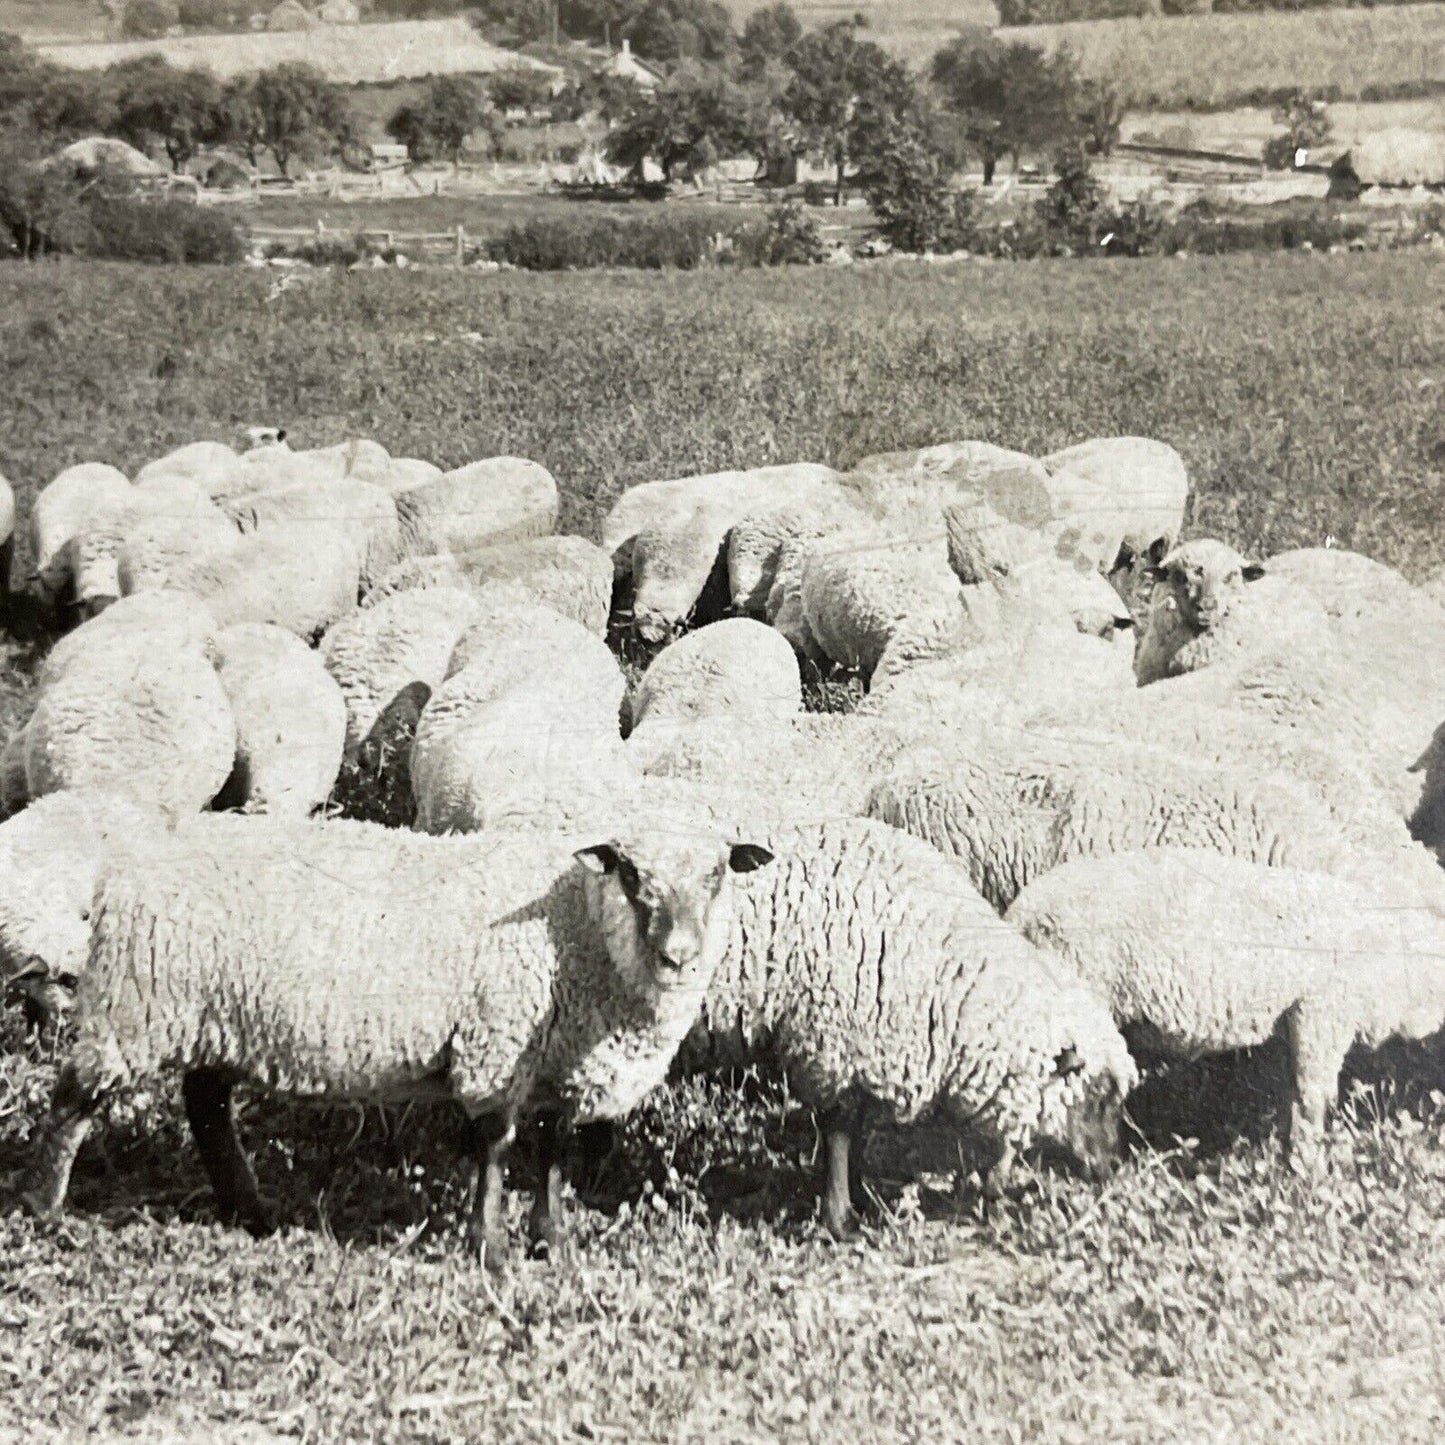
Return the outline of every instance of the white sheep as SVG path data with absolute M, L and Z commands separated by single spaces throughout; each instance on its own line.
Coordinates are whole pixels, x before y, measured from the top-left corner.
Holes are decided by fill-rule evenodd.
M 394 496 L 408 556 L 473 551 L 485 546 L 543 536 L 555 531 L 560 501 L 557 485 L 550 472 L 536 462 L 512 456 L 500 456 L 470 464 L 405 488 Z
M 1127 603 L 1138 597 L 1146 573 L 1174 547 L 1182 529 L 1189 491 L 1188 470 L 1181 455 L 1165 442 L 1137 436 L 1112 436 L 1091 439 L 1046 455 L 1040 460 L 1050 472 L 1060 471 L 1098 485 L 1103 492 L 1098 504 L 1117 516 L 1122 526 L 1121 549 L 1103 568 Z
M 236 747 L 236 727 L 229 702 L 205 647 L 195 644 L 159 649 L 149 629 L 115 628 L 104 645 L 77 656 L 41 689 L 35 709 L 24 730 L 27 792 L 32 799 L 66 788 L 100 788 L 153 804 L 172 815 L 194 812 L 210 803 L 231 773 Z
M 599 636 L 606 633 L 613 586 L 613 562 L 601 548 L 577 536 L 548 536 L 492 546 L 458 554 L 450 553 L 405 559 L 387 572 L 363 599 L 362 607 L 370 607 L 398 591 L 435 587 L 463 587 L 482 593 L 494 589 L 497 584 L 514 584 L 528 598 L 580 623 Z
M 819 510 L 838 495 L 838 474 L 830 468 L 808 462 L 642 483 L 625 490 L 601 524 L 601 545 L 613 558 L 618 579 L 632 582 L 632 630 L 643 642 L 659 643 L 691 622 L 712 581 L 716 581 L 718 610 L 725 606 L 728 537 L 733 527 L 748 517 L 796 507 Z
M 62 1208 L 73 1161 L 100 1103 L 120 1085 L 180 1070 L 187 1115 L 222 1216 L 262 1235 L 273 1226 L 235 1132 L 230 1095 L 235 1081 L 290 1095 L 369 1100 L 455 1099 L 469 1116 L 474 1160 L 483 1174 L 470 1231 L 490 1264 L 502 1257 L 502 1167 L 521 1112 L 535 1105 L 572 1123 L 621 1117 L 661 1080 L 696 1014 L 728 936 L 734 902 L 732 875 L 767 863 L 767 850 L 692 827 L 646 827 L 578 849 L 553 834 L 432 839 L 356 823 L 301 824 L 238 818 L 113 861 L 96 888 L 91 955 L 81 983 L 78 1037 L 60 1073 L 26 1203 L 43 1216 Z M 552 1242 L 561 1173 L 553 1160 L 532 1216 L 534 1241 Z
M 318 536 L 330 530 L 339 530 L 354 542 L 361 554 L 361 588 L 368 588 L 400 560 L 403 536 L 395 502 L 383 487 L 353 477 L 345 476 L 332 479 L 305 482 L 227 500 L 225 511 L 242 533 L 283 532 L 299 538 Z
M 1166 845 L 1205 848 L 1275 865 L 1294 865 L 1347 876 L 1366 866 L 1332 822 L 1328 809 L 1301 784 L 1109 737 L 1022 732 L 984 733 L 919 748 L 875 784 L 866 809 L 869 815 L 908 831 L 962 862 L 984 896 L 1001 912 L 1032 879 L 1076 856 Z
M 604 643 L 584 628 L 543 608 L 504 614 L 495 621 L 474 625 L 455 648 L 449 678 L 431 695 L 417 726 L 410 763 L 418 830 L 434 833 L 532 825 L 537 821 L 587 817 L 608 804 L 629 763 L 619 734 L 619 713 L 626 686 L 622 673 Z
M 957 651 L 984 638 L 972 625 L 958 579 L 950 569 L 941 537 L 918 543 L 870 531 L 831 535 L 807 547 L 801 577 L 801 605 L 807 628 L 824 654 L 841 668 L 859 671 L 867 682 L 891 648 L 895 650 L 894 673 L 904 670 L 898 660 L 905 657 L 908 663 Z
M 328 526 L 298 536 L 276 528 L 239 536 L 224 547 L 217 546 L 171 574 L 170 587 L 199 597 L 223 627 L 243 622 L 273 623 L 309 641 L 357 608 L 362 556 L 353 538 Z
M 443 469 L 431 462 L 417 458 L 391 458 L 387 476 L 375 479 L 394 496 L 420 483 L 439 479 L 443 474 Z
M 1068 1149 L 1086 1167 L 1107 1170 L 1118 1149 L 1122 1102 L 1136 1080 L 1135 1067 L 1105 1007 L 1056 961 L 1027 943 L 996 916 L 960 868 L 926 845 L 873 821 L 854 819 L 774 831 L 765 841 L 776 859 L 771 869 L 739 884 L 733 934 L 681 1063 L 690 1067 L 768 1062 L 786 1068 L 792 1089 L 825 1116 L 825 1220 L 834 1233 L 846 1232 L 850 1216 L 849 1151 L 871 1116 L 909 1124 L 934 1107 L 999 1147 L 1001 1164 L 1035 1142 L 1052 1141 Z
M 1091 568 L 1106 571 L 1118 554 L 1124 527 L 1119 517 L 1107 506 L 1102 484 L 1062 468 L 1051 468 L 1029 455 L 979 441 L 963 441 L 865 458 L 857 463 L 846 480 L 868 498 L 873 512 L 895 532 L 921 542 L 940 535 L 940 508 L 965 499 L 984 502 L 1007 521 L 1044 533 L 1061 556 L 1083 558 Z
M 1236 550 L 1214 539 L 1198 539 L 1177 546 L 1160 562 L 1136 654 L 1136 675 L 1141 686 L 1238 658 L 1242 654 L 1286 647 L 1305 653 L 1329 647 L 1330 630 L 1323 606 L 1305 589 L 1271 576 L 1266 565 L 1247 562 Z
M 70 544 L 75 600 L 85 616 L 94 615 L 125 593 L 119 577 L 121 553 L 128 553 L 127 573 L 133 583 L 139 575 L 151 578 L 151 585 L 165 585 L 170 573 L 211 547 L 233 541 L 237 529 L 197 482 L 183 475 L 161 474 L 133 487 L 130 496 L 93 520 Z
M 242 811 L 304 818 L 327 802 L 341 766 L 348 714 L 340 688 L 315 653 L 289 631 L 267 624 L 242 624 L 219 630 L 215 639 L 215 661 L 219 679 L 230 703 L 236 726 L 236 751 L 232 774 L 216 800 L 217 807 L 233 806 Z
M 414 715 L 446 677 L 453 651 L 466 629 L 483 615 L 483 608 L 470 593 L 456 588 L 437 587 L 419 591 L 402 591 L 345 618 L 325 634 L 319 653 L 327 671 L 335 679 L 345 700 L 345 743 L 348 756 L 356 756 L 364 746 L 382 747 L 390 731 L 390 711 L 404 693 L 409 701 L 402 706 Z
M 778 580 L 779 565 L 790 548 L 833 534 L 867 527 L 874 520 L 862 501 L 840 485 L 820 484 L 814 496 L 744 516 L 727 534 L 727 562 L 731 607 L 739 614 L 769 621 L 768 601 Z
M 67 1009 L 84 968 L 90 940 L 89 918 L 96 875 L 109 851 L 164 828 L 160 816 L 131 798 L 99 790 L 64 790 L 44 796 L 0 826 L 0 874 L 6 881 L 0 893 L 0 982 L 19 987 L 32 1022 L 48 1027 Z
M 631 698 L 630 715 L 633 736 L 648 730 L 667 732 L 701 717 L 728 715 L 764 728 L 783 722 L 802 711 L 802 692 L 798 664 L 791 647 L 776 631 L 752 619 L 734 618 L 713 623 L 674 641 L 656 655 L 637 684 Z
M 35 496 L 29 520 L 31 567 L 30 580 L 42 601 L 52 606 L 69 600 L 74 580 L 73 544 L 76 537 L 129 502 L 134 490 L 126 476 L 115 467 L 100 463 L 83 463 L 63 470 Z
M 78 662 L 102 659 L 115 645 L 132 645 L 138 640 L 157 655 L 196 646 L 209 653 L 217 630 L 216 618 L 205 604 L 190 594 L 167 589 L 156 589 L 125 597 L 55 641 L 35 674 L 36 688 L 41 692 Z
M 1336 877 L 1290 868 L 1274 868 L 1195 849 L 1162 848 L 1073 861 L 1041 877 L 1019 895 L 1007 917 L 1027 938 L 1057 953 L 1107 999 L 1114 1016 L 1144 1048 L 1183 1059 L 1285 1039 L 1294 1087 L 1280 1120 L 1285 1148 L 1314 1142 L 1336 1100 L 1346 1053 L 1357 1042 L 1374 1047 L 1395 1036 L 1418 1040 L 1438 1033 L 1445 1022 L 1445 917 L 1377 886 L 1362 888 Z
M 134 479 L 137 486 L 142 485 L 158 477 L 176 475 L 185 477 L 197 483 L 212 497 L 223 494 L 234 484 L 239 474 L 240 458 L 234 449 L 222 442 L 203 440 L 184 445 L 142 467 Z

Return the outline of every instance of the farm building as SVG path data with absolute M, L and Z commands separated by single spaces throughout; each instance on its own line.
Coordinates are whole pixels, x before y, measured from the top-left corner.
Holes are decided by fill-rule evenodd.
M 653 91 L 662 83 L 663 75 L 631 52 L 629 39 L 624 38 L 621 43 L 621 49 L 612 55 L 600 69 L 604 73 L 616 76 L 631 81 L 644 91 Z
M 1350 176 L 1363 186 L 1445 186 L 1445 133 L 1397 127 L 1367 134 L 1349 146 L 1336 163 L 1336 173 Z
M 55 44 L 35 47 L 42 58 L 71 69 L 97 70 L 144 55 L 160 55 L 177 68 L 205 66 L 224 79 L 292 61 L 312 64 L 337 84 L 353 85 L 423 78 L 439 74 L 487 74 L 506 69 L 536 69 L 560 80 L 558 68 L 486 42 L 462 15 L 430 20 L 352 25 L 315 24 L 306 29 L 203 35 L 127 42 Z

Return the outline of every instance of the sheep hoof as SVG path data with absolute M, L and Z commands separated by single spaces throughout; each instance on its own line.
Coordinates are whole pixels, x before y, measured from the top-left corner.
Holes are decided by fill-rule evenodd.
M 505 1270 L 509 1251 L 507 1238 L 505 1232 L 499 1229 L 474 1229 L 470 1231 L 472 1246 L 485 1269 L 491 1274 L 500 1274 Z

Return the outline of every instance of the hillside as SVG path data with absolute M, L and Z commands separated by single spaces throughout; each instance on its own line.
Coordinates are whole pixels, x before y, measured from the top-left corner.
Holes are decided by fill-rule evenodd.
M 512 66 L 551 71 L 539 61 L 487 44 L 462 16 L 442 19 L 316 28 L 312 30 L 204 35 L 148 41 L 61 44 L 36 47 L 45 59 L 77 69 L 96 69 L 143 54 L 161 54 L 175 66 L 207 66 L 222 77 L 255 71 L 286 61 L 305 61 L 339 84 L 365 84 L 442 74 L 485 74 Z

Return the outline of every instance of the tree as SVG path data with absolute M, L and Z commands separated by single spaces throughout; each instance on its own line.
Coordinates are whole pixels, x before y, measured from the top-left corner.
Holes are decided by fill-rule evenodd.
M 673 63 L 688 59 L 698 59 L 717 64 L 729 62 L 736 52 L 737 41 L 729 11 L 716 0 L 647 0 L 619 27 L 619 33 L 629 39 L 632 48 L 638 55 L 650 60 Z
M 144 151 L 159 143 L 165 150 L 174 170 L 179 171 L 197 152 L 201 146 L 218 140 L 224 133 L 220 86 L 213 74 L 203 69 L 175 69 L 160 56 L 146 56 L 112 66 L 105 75 L 114 95 L 113 132 Z
M 488 96 L 493 104 L 501 111 L 519 110 L 529 112 L 545 107 L 551 99 L 552 78 L 548 72 L 521 66 L 513 66 L 491 73 L 486 82 Z
M 840 21 L 805 35 L 788 56 L 793 75 L 782 98 L 782 106 L 808 151 L 824 158 L 835 167 L 835 202 L 841 206 L 847 166 L 876 149 L 892 125 L 918 115 L 921 100 L 906 67 L 872 42 L 858 40 L 854 21 Z
M 257 74 L 251 83 L 247 105 L 253 109 L 246 119 L 255 123 L 256 148 L 269 148 L 282 174 L 288 176 L 290 160 L 307 152 L 332 153 L 348 140 L 353 129 L 347 108 L 338 89 L 313 67 L 301 62 L 284 62 Z
M 1273 111 L 1272 120 L 1285 129 L 1265 143 L 1262 160 L 1272 169 L 1293 169 L 1301 151 L 1305 154 L 1323 144 L 1332 135 L 1332 124 L 1325 102 L 1314 98 L 1308 92 L 1296 90 L 1287 96 Z
M 410 160 L 417 163 L 424 163 L 433 159 L 436 154 L 435 141 L 428 126 L 422 105 L 407 103 L 398 108 L 387 121 L 385 127 L 386 132 L 394 141 L 405 146 Z
M 1079 83 L 1073 57 L 1065 46 L 1049 55 L 1022 42 L 980 41 L 972 35 L 960 35 L 934 55 L 930 76 L 945 105 L 964 119 L 970 140 L 982 153 L 985 186 L 991 184 L 998 157 L 1011 153 L 1016 165 L 1022 153 L 1064 143 L 1079 132 Z
M 765 97 L 736 81 L 720 68 L 692 62 L 679 67 L 656 92 L 642 97 L 627 118 L 607 138 L 603 146 L 608 159 L 638 174 L 646 158 L 654 157 L 669 182 L 678 174 L 692 174 L 727 156 L 760 153 L 768 119 Z
M 155 38 L 163 35 L 173 25 L 178 24 L 178 12 L 173 0 L 129 0 L 125 8 L 121 26 L 122 35 L 131 38 Z
M 265 146 L 265 122 L 256 98 L 254 78 L 250 76 L 237 76 L 223 86 L 220 101 L 221 133 L 224 139 L 242 152 L 253 169 L 258 166 L 260 155 Z
M 504 46 L 514 48 L 552 38 L 557 11 L 553 0 L 483 0 L 479 7 L 468 12 L 472 22 L 487 39 Z
M 552 99 L 552 118 L 558 121 L 576 121 L 593 114 L 610 129 L 623 121 L 636 109 L 643 98 L 643 91 L 630 77 L 605 70 L 597 70 L 574 82 Z
M 955 191 L 950 183 L 951 166 L 921 129 L 900 125 L 883 141 L 873 157 L 865 192 L 883 235 L 899 250 L 920 253 L 954 248 L 962 242 L 971 210 L 972 194 Z
M 1126 106 L 1121 88 L 1110 80 L 1091 78 L 1081 82 L 1079 88 L 1078 122 L 1082 132 L 1085 149 L 1089 154 L 1108 157 L 1119 139 Z
M 387 133 L 406 146 L 412 161 L 424 161 L 441 155 L 457 165 L 469 136 L 483 125 L 487 111 L 480 88 L 472 81 L 456 76 L 440 76 L 432 79 L 416 103 L 401 106 L 386 124 Z
M 744 73 L 759 74 L 769 62 L 784 62 L 803 37 L 803 25 L 787 0 L 776 0 L 771 4 L 755 9 L 747 18 L 739 43 Z
M 89 234 L 89 220 L 76 183 L 59 169 L 43 164 L 49 139 L 11 114 L 0 128 L 0 231 L 7 233 L 20 257 L 29 259 L 53 249 L 78 249 Z

